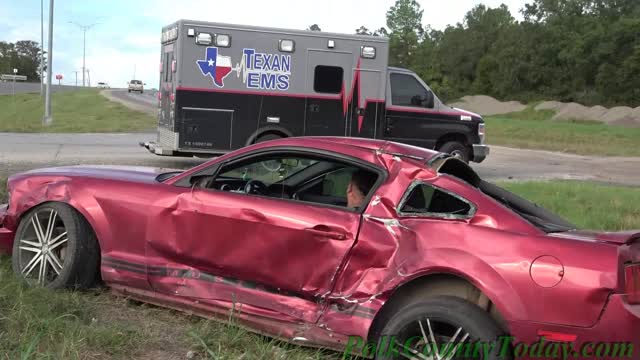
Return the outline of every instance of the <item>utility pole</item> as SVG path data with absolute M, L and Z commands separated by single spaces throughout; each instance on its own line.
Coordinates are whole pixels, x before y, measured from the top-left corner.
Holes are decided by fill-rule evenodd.
M 40 95 L 43 96 L 44 94 L 44 69 L 44 34 L 44 14 L 43 16 L 44 8 L 44 0 L 41 0 L 41 39 L 40 48 L 41 52 L 40 65 L 40 80 L 41 84 Z
M 86 69 L 88 80 L 88 86 L 91 87 L 90 74 L 89 69 Z
M 134 70 L 132 79 L 136 79 L 136 64 L 134 64 Z
M 74 71 L 75 75 L 75 85 L 77 88 L 78 84 L 78 72 L 80 71 Z
M 73 24 L 79 27 L 83 30 L 83 64 L 82 68 L 83 70 L 83 74 L 82 78 L 83 88 L 85 85 L 85 72 L 86 66 L 85 68 L 86 62 L 85 64 L 86 58 L 86 31 L 99 23 L 95 23 L 87 25 L 83 25 L 70 21 L 67 23 Z
M 45 114 L 43 120 L 45 125 L 49 125 L 53 122 L 53 118 L 51 110 L 51 84 L 52 64 L 52 60 L 53 28 L 54 0 L 50 0 L 49 13 L 49 29 L 48 38 L 47 73 L 47 81 L 45 101 Z

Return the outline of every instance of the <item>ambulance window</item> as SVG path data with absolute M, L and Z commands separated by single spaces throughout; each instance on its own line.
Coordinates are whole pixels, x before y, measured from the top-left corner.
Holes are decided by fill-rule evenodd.
M 343 83 L 343 69 L 340 67 L 319 65 L 315 67 L 314 84 L 314 91 L 318 93 L 328 93 L 337 94 L 341 92 Z
M 392 100 L 392 105 L 422 107 L 420 104 L 420 99 L 427 97 L 427 90 L 419 83 L 415 77 L 405 74 L 393 73 L 390 77 Z

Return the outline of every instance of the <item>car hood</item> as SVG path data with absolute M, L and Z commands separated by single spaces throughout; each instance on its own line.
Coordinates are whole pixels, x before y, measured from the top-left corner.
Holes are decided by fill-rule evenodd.
M 640 230 L 623 231 L 615 232 L 580 231 L 576 230 L 571 231 L 560 232 L 549 234 L 550 236 L 585 241 L 594 241 L 618 244 L 629 244 L 640 239 Z
M 71 166 L 44 168 L 23 172 L 17 176 L 45 175 L 50 176 L 63 176 L 86 177 L 121 180 L 143 182 L 155 182 L 158 175 L 169 172 L 180 171 L 175 169 L 134 166 L 114 166 L 92 165 L 80 165 L 76 166 Z

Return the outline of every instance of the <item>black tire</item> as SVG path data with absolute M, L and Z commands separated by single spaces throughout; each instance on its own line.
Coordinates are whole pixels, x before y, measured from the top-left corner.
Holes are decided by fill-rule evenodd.
M 393 337 L 401 344 L 414 337 L 424 338 L 420 329 L 421 325 L 430 340 L 430 335 L 426 321 L 428 319 L 435 330 L 437 347 L 441 349 L 447 343 L 445 335 L 440 335 L 445 337 L 442 341 L 437 341 L 438 329 L 442 332 L 448 331 L 453 332 L 458 328 L 462 329 L 456 341 L 461 340 L 465 333 L 469 333 L 467 343 L 474 345 L 478 342 L 483 343 L 495 344 L 493 350 L 487 358 L 481 354 L 482 360 L 507 360 L 511 358 L 511 348 L 503 353 L 502 345 L 506 338 L 500 338 L 505 335 L 489 314 L 473 304 L 461 298 L 450 296 L 436 296 L 429 298 L 415 297 L 405 306 L 394 311 L 382 330 L 378 343 L 385 347 L 382 350 L 378 349 L 375 359 L 380 360 L 406 358 L 401 355 L 390 356 L 393 352 L 386 351 L 389 340 Z M 470 352 L 471 357 L 476 359 L 479 357 Z M 402 351 L 403 346 L 397 346 L 398 351 Z M 423 347 L 420 352 L 428 351 Z M 467 347 L 461 346 L 466 351 Z M 422 324 L 418 324 L 419 319 Z
M 451 141 L 445 143 L 436 150 L 441 152 L 450 154 L 455 156 L 467 163 L 470 161 L 470 151 L 468 147 L 461 143 L 456 141 Z
M 274 140 L 282 138 L 280 135 L 271 133 L 267 133 L 260 136 L 256 139 L 255 143 L 259 143 L 267 141 Z
M 64 203 L 46 203 L 29 211 L 22 219 L 17 229 L 12 254 L 12 265 L 14 273 L 20 278 L 30 284 L 38 284 L 52 289 L 71 288 L 85 289 L 96 285 L 100 278 L 99 270 L 100 254 L 98 242 L 92 230 L 86 220 L 74 209 Z M 33 250 L 38 249 L 46 253 L 55 254 L 62 267 L 59 271 L 54 267 L 52 257 L 45 263 L 50 269 L 45 268 L 46 274 L 42 277 L 43 281 L 33 280 L 34 270 L 41 270 L 41 265 L 29 264 L 32 259 L 41 256 Z M 54 240 L 59 237 L 60 241 L 51 241 L 52 249 L 45 248 L 34 243 L 42 243 L 36 233 L 35 228 L 39 222 L 43 228 L 42 233 L 48 233 L 48 221 L 41 218 L 48 216 L 54 219 L 51 234 L 47 239 Z M 27 265 L 36 267 L 26 277 L 22 270 L 28 270 Z M 43 263 L 35 259 L 36 264 Z M 53 248 L 57 242 L 62 243 Z M 30 250 L 23 250 L 28 246 Z M 25 241 L 31 242 L 26 245 Z
M 129 88 L 128 93 L 131 93 L 131 90 Z

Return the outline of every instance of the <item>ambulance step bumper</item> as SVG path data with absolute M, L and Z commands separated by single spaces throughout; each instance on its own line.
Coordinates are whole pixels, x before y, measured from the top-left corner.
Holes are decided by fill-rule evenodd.
M 174 155 L 172 150 L 167 150 L 160 147 L 159 145 L 152 141 L 147 141 L 149 142 L 140 142 L 139 144 L 140 146 L 145 148 L 150 152 L 156 155 L 165 156 L 170 156 Z

